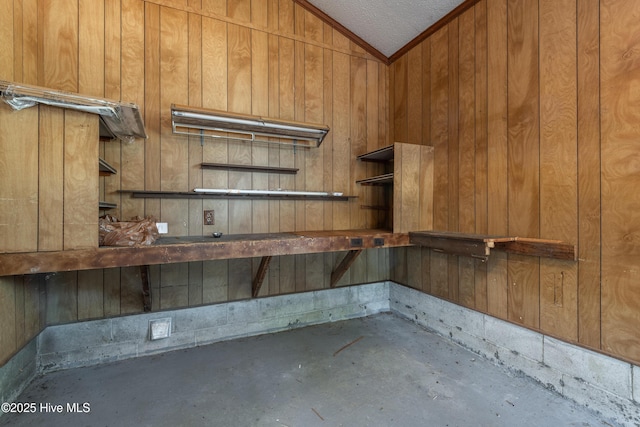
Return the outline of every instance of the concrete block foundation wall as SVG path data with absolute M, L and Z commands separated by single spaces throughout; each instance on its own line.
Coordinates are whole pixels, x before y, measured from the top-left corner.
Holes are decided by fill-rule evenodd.
M 392 282 L 380 282 L 371 284 L 226 303 L 180 310 L 159 312 L 48 327 L 0 370 L 0 389 L 3 402 L 12 401 L 35 376 L 57 370 L 86 366 L 208 344 L 224 340 L 275 332 L 322 323 L 367 316 L 383 312 L 393 312 L 455 342 L 475 353 L 507 368 L 516 374 L 529 376 L 545 387 L 623 424 L 640 426 L 640 367 L 566 343 L 530 330 L 448 302 Z M 149 341 L 149 320 L 171 318 L 171 337 L 156 341 Z
M 390 307 L 392 311 L 451 340 L 475 353 L 509 369 L 513 372 L 531 377 L 543 386 L 587 407 L 600 412 L 606 417 L 625 425 L 640 426 L 640 367 L 570 344 L 437 298 L 407 287 L 394 284 L 389 287 Z

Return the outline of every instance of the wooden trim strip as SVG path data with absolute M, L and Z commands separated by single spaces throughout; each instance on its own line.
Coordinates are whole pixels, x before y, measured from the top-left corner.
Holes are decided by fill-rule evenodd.
M 428 28 L 388 58 L 388 65 L 392 64 L 426 39 L 445 26 L 477 3 L 480 0 L 466 0 L 433 25 Z
M 357 45 L 364 49 L 368 53 L 379 60 L 388 65 L 389 63 L 389 58 L 381 52 L 379 51 L 364 40 L 332 18 L 324 12 L 306 0 L 293 0 L 305 9 L 319 18 L 324 22 L 345 36 Z

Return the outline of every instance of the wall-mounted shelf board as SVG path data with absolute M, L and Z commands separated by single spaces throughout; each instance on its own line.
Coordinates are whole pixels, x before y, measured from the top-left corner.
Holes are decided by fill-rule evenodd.
M 577 251 L 575 245 L 558 240 L 554 240 L 508 236 L 496 236 L 440 231 L 418 231 L 409 233 L 410 243 L 418 245 L 428 247 L 434 250 L 450 254 L 474 257 L 486 261 L 490 254 L 491 249 L 503 251 L 514 254 L 534 256 L 575 261 L 577 260 Z
M 394 175 L 393 173 L 388 173 L 380 175 L 359 180 L 356 181 L 357 184 L 366 185 L 393 185 L 393 181 Z
M 394 159 L 394 144 L 386 147 L 357 156 L 357 160 L 372 162 L 388 162 Z
M 235 194 L 231 192 L 225 193 L 188 192 L 155 191 L 139 190 L 120 190 L 121 193 L 130 193 L 133 198 L 169 198 L 178 199 L 182 198 L 193 199 L 223 198 L 232 199 L 256 199 L 279 200 L 301 200 L 334 201 L 347 201 L 353 198 L 357 198 L 357 196 L 346 196 L 326 195 L 322 196 L 304 195 L 274 194 L 261 195 L 257 194 Z
M 102 176 L 109 176 L 117 173 L 116 169 L 111 166 L 107 162 L 100 158 L 99 161 L 99 175 Z
M 265 166 L 243 165 L 231 164 L 209 163 L 201 163 L 201 169 L 208 169 L 229 170 L 233 171 L 254 172 L 274 173 L 281 174 L 297 174 L 299 169 L 295 168 L 285 168 Z
M 117 208 L 117 204 L 104 201 L 99 201 L 99 209 L 104 210 L 112 209 L 116 209 Z

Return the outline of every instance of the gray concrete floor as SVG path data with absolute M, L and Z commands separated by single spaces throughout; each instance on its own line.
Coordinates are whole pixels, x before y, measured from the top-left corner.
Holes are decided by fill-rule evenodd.
M 593 426 L 612 425 L 590 412 L 573 404 L 529 379 L 515 376 L 449 341 L 392 314 L 382 315 L 316 326 L 270 335 L 242 339 L 99 366 L 58 372 L 36 379 L 19 398 L 19 402 L 37 402 L 36 414 L 7 415 L 0 417 L 0 425 L 25 426 L 408 426 Z M 40 403 L 63 404 L 63 414 L 51 414 L 40 410 Z M 67 413 L 67 404 L 78 403 L 81 409 L 86 401 L 90 413 Z

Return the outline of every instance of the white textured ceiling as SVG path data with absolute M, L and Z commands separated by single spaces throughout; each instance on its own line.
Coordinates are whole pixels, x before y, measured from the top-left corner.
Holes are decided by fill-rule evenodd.
M 392 55 L 413 39 L 461 4 L 464 0 L 309 0 L 309 2 L 388 57 Z

